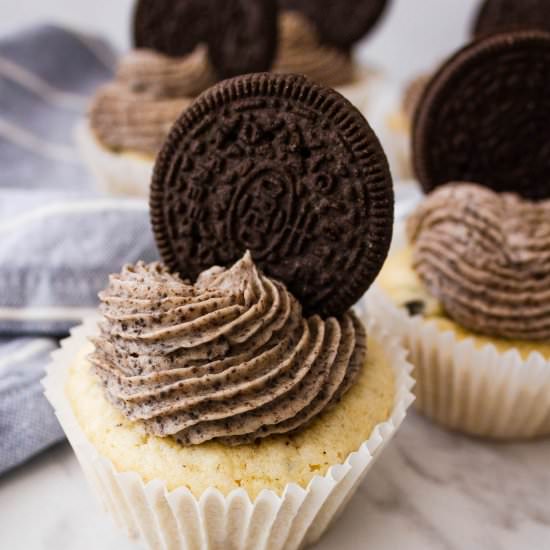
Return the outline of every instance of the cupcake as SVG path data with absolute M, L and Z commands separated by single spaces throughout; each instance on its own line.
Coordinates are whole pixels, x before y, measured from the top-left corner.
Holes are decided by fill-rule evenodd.
M 247 10 L 239 0 L 206 3 L 201 0 L 158 1 L 139 0 L 135 9 L 133 27 L 135 49 L 126 54 L 120 61 L 113 81 L 99 89 L 92 100 L 87 117 L 77 128 L 77 140 L 82 156 L 94 174 L 102 191 L 115 194 L 147 196 L 155 158 L 174 122 L 199 94 L 221 79 L 244 73 L 266 70 L 271 67 L 277 45 L 277 11 L 276 0 L 268 0 L 251 4 Z
M 550 160 L 547 133 L 542 130 L 550 120 L 547 100 L 550 60 L 550 34 L 535 31 L 496 35 L 467 46 L 450 59 L 430 81 L 417 110 L 413 135 L 415 171 L 427 195 L 407 222 L 405 245 L 394 249 L 378 280 L 384 293 L 378 297 L 379 318 L 386 318 L 408 349 L 415 368 L 417 408 L 440 424 L 469 434 L 502 439 L 531 438 L 550 434 Z
M 279 7 L 276 0 L 257 2 L 187 0 L 175 3 L 164 0 L 153 5 L 146 0 L 137 3 L 134 19 L 134 42 L 137 47 L 121 59 L 113 81 L 100 89 L 93 98 L 87 118 L 77 129 L 77 140 L 83 157 L 96 177 L 101 190 L 116 194 L 147 196 L 155 158 L 173 123 L 200 93 L 218 81 L 232 76 L 271 69 L 279 74 L 302 73 L 319 84 L 335 88 L 366 114 L 377 113 L 377 103 L 390 87 L 380 71 L 361 67 L 349 53 L 354 43 L 365 35 L 379 19 L 387 3 L 383 0 L 363 5 L 339 3 L 336 11 L 326 8 L 322 13 L 301 2 L 284 2 Z M 351 27 L 344 19 L 352 15 L 355 22 Z M 326 17 L 330 17 L 331 25 L 327 25 Z
M 157 158 L 150 191 L 151 222 L 163 262 L 125 266 L 100 295 L 100 313 L 73 332 L 48 368 L 45 389 L 90 482 L 115 520 L 129 535 L 143 539 L 148 547 L 299 548 L 316 541 L 342 509 L 401 422 L 412 399 L 410 367 L 397 338 L 388 336 L 371 312 L 370 297 L 351 309 L 375 279 L 386 257 L 392 236 L 393 208 L 392 182 L 383 150 L 361 113 L 339 94 L 295 75 L 254 74 L 225 81 L 204 93 L 177 121 Z
M 81 153 L 95 175 L 102 191 L 118 194 L 147 196 L 154 160 L 175 120 L 192 102 L 195 97 L 216 81 L 215 73 L 209 61 L 206 47 L 201 45 L 188 55 L 174 58 L 150 50 L 142 49 L 131 51 L 120 61 L 115 80 L 99 89 L 92 101 L 86 121 L 78 127 L 77 134 Z

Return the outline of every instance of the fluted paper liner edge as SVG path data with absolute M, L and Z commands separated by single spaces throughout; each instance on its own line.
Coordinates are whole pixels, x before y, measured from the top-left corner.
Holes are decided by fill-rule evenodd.
M 416 409 L 445 427 L 471 435 L 505 440 L 528 439 L 550 435 L 550 360 L 544 358 L 540 353 L 534 352 L 524 359 L 516 348 L 502 353 L 492 343 L 479 348 L 472 339 L 459 340 L 453 331 L 443 331 L 434 323 L 419 316 L 411 317 L 403 310 L 397 307 L 381 289 L 374 288 L 370 295 L 371 311 L 392 334 L 400 337 L 403 345 L 409 352 L 409 359 L 414 367 Z

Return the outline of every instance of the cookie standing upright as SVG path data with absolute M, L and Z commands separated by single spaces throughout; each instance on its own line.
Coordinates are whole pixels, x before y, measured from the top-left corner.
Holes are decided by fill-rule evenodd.
M 278 12 L 277 5 L 277 0 L 230 0 L 216 3 L 215 7 L 216 13 L 212 15 L 208 41 L 209 55 L 221 80 L 243 74 L 266 71 L 270 69 L 276 55 L 278 38 L 277 21 Z
M 550 32 L 550 0 L 484 0 L 474 18 L 472 32 L 474 37 L 479 38 L 503 32 L 526 30 L 541 30 Z
M 138 0 L 134 8 L 133 21 L 133 34 L 134 46 L 139 49 L 148 49 L 172 57 L 179 57 L 184 56 L 192 52 L 198 44 L 208 42 L 212 0 Z
M 320 34 L 322 41 L 343 49 L 347 49 L 360 40 L 379 22 L 389 4 L 389 0 L 371 0 L 367 1 L 347 0 L 279 0 L 283 9 L 301 12 L 314 22 Z
M 465 181 L 478 182 L 494 190 L 517 192 L 530 200 L 550 197 L 550 135 L 547 130 L 550 124 L 550 33 L 527 31 L 493 36 L 465 47 L 444 64 L 430 81 L 416 110 L 413 132 L 413 159 L 416 175 L 424 190 L 428 192 L 449 181 Z
M 224 82 L 205 93 L 175 124 L 157 160 L 150 195 L 152 223 L 163 260 L 172 269 L 193 280 L 207 266 L 232 264 L 248 249 L 257 263 L 267 274 L 283 281 L 310 312 L 337 316 L 355 303 L 373 281 L 385 259 L 390 244 L 393 215 L 393 197 L 390 174 L 385 155 L 376 137 L 360 113 L 339 94 L 295 75 L 258 74 Z

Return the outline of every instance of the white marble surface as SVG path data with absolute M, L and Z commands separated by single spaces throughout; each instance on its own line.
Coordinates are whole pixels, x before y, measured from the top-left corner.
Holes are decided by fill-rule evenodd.
M 550 440 L 519 444 L 497 444 L 480 441 L 445 432 L 413 413 L 406 421 L 400 432 L 371 471 L 344 514 L 314 549 L 321 550 L 544 550 L 550 549 Z M 78 465 L 68 445 L 61 445 L 0 480 L 0 549 L 5 550 L 139 550 L 139 546 L 129 542 L 115 529 L 99 509 L 88 490 Z

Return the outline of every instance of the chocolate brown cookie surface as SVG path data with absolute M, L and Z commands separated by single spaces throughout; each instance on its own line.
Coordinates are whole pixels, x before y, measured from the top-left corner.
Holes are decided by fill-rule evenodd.
M 279 0 L 280 5 L 284 10 L 298 11 L 309 18 L 316 26 L 322 40 L 327 43 L 346 50 L 366 35 L 379 20 L 390 1 L 388 0 Z
M 439 70 L 429 83 L 416 110 L 413 132 L 413 158 L 416 175 L 426 192 L 450 181 L 466 181 L 478 183 L 494 190 L 514 192 L 530 199 L 541 199 L 550 197 L 550 70 L 550 34 L 535 31 L 496 35 L 469 45 L 460 51 Z
M 150 195 L 152 224 L 162 258 L 169 268 L 193 280 L 204 269 L 214 265 L 231 265 L 248 249 L 257 263 L 268 275 L 283 281 L 307 310 L 327 316 L 341 314 L 359 299 L 377 275 L 386 257 L 391 240 L 393 216 L 393 197 L 392 182 L 385 155 L 376 137 L 362 115 L 337 92 L 315 85 L 305 78 L 294 75 L 254 74 L 226 81 L 205 92 L 178 120 L 157 160 Z
M 220 78 L 228 78 L 248 73 L 265 71 L 269 70 L 276 54 L 278 34 L 277 29 L 277 17 L 278 11 L 277 0 L 225 0 L 214 3 L 209 36 L 209 52 L 210 58 L 216 69 Z
M 138 0 L 134 14 L 134 43 L 137 48 L 151 49 L 172 57 L 183 56 L 192 52 L 199 43 L 206 43 L 208 38 L 211 0 Z
M 473 33 L 474 37 L 481 37 L 496 33 L 523 30 L 541 30 L 550 31 L 550 0 L 484 0 L 474 20 Z

